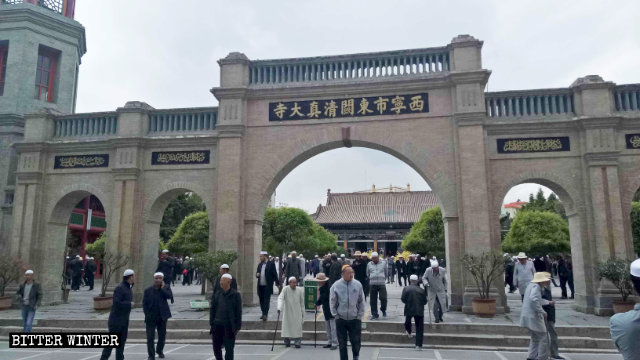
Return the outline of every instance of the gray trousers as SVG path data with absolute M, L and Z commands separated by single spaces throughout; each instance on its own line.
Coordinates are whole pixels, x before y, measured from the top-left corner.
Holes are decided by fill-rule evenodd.
M 528 354 L 527 359 L 548 360 L 549 356 L 549 338 L 547 332 L 535 332 L 529 329 L 531 337 L 530 341 Z
M 549 338 L 549 345 L 550 353 L 551 357 L 556 358 L 559 356 L 558 345 L 558 337 L 557 333 L 555 329 L 555 322 L 547 322 L 547 331 Z
M 328 342 L 327 340 L 327 344 L 334 346 L 338 346 L 337 331 L 336 325 L 335 318 L 333 318 L 329 320 L 325 320 L 326 331 Z

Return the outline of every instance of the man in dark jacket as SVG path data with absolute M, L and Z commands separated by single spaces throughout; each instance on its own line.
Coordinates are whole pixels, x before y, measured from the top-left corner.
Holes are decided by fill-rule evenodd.
M 546 265 L 542 257 L 536 257 L 533 262 L 534 266 L 536 272 L 546 272 Z
M 342 268 L 342 264 L 338 261 L 337 254 L 333 253 L 331 256 L 331 265 L 329 271 L 329 286 L 331 287 L 335 282 L 341 278 Z
M 225 360 L 233 360 L 234 354 L 235 338 L 241 327 L 242 321 L 242 301 L 239 293 L 235 289 L 231 288 L 231 281 L 234 280 L 230 274 L 223 274 L 220 280 L 221 291 L 218 292 L 212 297 L 210 311 L 210 333 L 212 338 L 213 350 L 216 360 L 222 360 L 222 344 L 225 348 Z
M 399 286 L 403 286 L 403 284 L 402 280 L 404 279 L 404 286 L 408 286 L 407 279 L 407 264 L 405 260 L 402 255 L 398 255 L 398 259 L 396 262 L 396 269 L 398 277 L 398 284 Z
M 81 257 L 78 255 L 76 255 L 76 258 L 72 260 L 70 264 L 72 281 L 71 290 L 75 291 L 79 291 L 80 286 L 82 271 L 83 266 Z
M 338 346 L 337 331 L 335 317 L 331 314 L 330 299 L 330 288 L 327 283 L 328 279 L 324 273 L 318 273 L 315 279 L 317 281 L 319 288 L 319 295 L 315 303 L 316 307 L 321 306 L 322 308 L 325 320 L 325 325 L 328 342 L 323 348 L 331 348 L 331 350 L 336 350 Z
M 131 288 L 134 283 L 134 271 L 130 269 L 126 269 L 123 275 L 123 281 L 115 287 L 113 295 L 113 302 L 108 321 L 108 331 L 121 334 L 121 342 L 120 347 L 116 348 L 116 360 L 124 360 L 123 352 L 125 347 L 128 332 L 129 318 L 133 300 L 133 296 Z M 109 359 L 113 348 L 104 348 L 100 359 L 105 360 Z
M 300 262 L 301 260 L 297 258 L 297 252 L 295 251 L 290 252 L 291 257 L 286 261 L 285 268 L 285 276 L 287 279 L 293 276 L 297 279 L 298 283 L 301 283 L 304 277 L 304 273 L 300 270 L 302 269 Z
M 94 286 L 94 279 L 95 273 L 97 270 L 97 266 L 93 258 L 94 257 L 87 257 L 87 260 L 85 266 L 85 273 L 84 271 L 85 279 L 85 284 L 89 287 L 89 291 L 93 290 Z
M 561 299 L 567 299 L 567 290 L 566 286 L 569 285 L 571 292 L 571 299 L 575 298 L 574 297 L 573 276 L 572 267 L 569 261 L 564 259 L 563 257 L 560 257 L 558 264 L 558 275 L 560 279 L 560 285 L 562 293 Z
M 268 253 L 265 251 L 261 251 L 260 256 L 260 262 L 257 267 L 256 276 L 258 278 L 257 291 L 260 301 L 261 312 L 262 312 L 261 320 L 266 321 L 267 319 L 270 306 L 270 301 L 273 290 L 274 281 L 278 286 L 279 284 L 278 275 L 274 263 L 267 261 Z
M 214 280 L 213 285 L 212 298 L 217 292 L 222 291 L 222 289 L 220 283 L 221 279 L 223 275 L 229 273 L 230 268 L 228 264 L 223 264 L 220 268 L 220 275 Z M 237 290 L 237 283 L 235 278 L 232 278 L 230 285 L 232 289 Z
M 509 256 L 509 254 L 505 254 L 505 263 L 504 267 L 505 275 L 505 286 L 509 286 L 509 293 L 511 293 L 515 292 L 515 287 L 513 283 L 513 281 L 514 261 Z
M 22 310 L 23 326 L 23 332 L 31 332 L 36 308 L 39 304 L 42 298 L 42 292 L 41 285 L 33 280 L 33 270 L 27 270 L 24 275 L 25 280 L 19 287 L 17 293 Z
M 148 358 L 150 360 L 155 359 L 156 352 L 160 358 L 164 358 L 163 350 L 165 343 L 167 319 L 171 318 L 171 312 L 167 301 L 169 298 L 173 304 L 173 295 L 171 289 L 164 281 L 164 274 L 157 271 L 154 275 L 154 284 L 146 289 L 143 295 L 143 309 L 145 316 Z M 154 344 L 156 328 L 158 333 L 158 340 L 156 348 L 154 352 Z
M 414 274 L 410 276 L 410 285 L 404 288 L 401 296 L 401 300 L 405 305 L 404 311 L 405 319 L 405 329 L 407 334 L 411 339 L 412 335 L 412 327 L 411 320 L 413 316 L 416 325 L 416 334 L 415 338 L 416 350 L 422 350 L 423 343 L 424 321 L 424 307 L 427 301 L 426 291 L 420 287 L 418 277 L 418 276 Z
M 173 257 L 168 257 L 168 250 L 164 249 L 161 253 L 156 270 L 156 272 L 162 272 L 164 276 L 163 279 L 164 283 L 169 287 L 173 278 L 174 269 L 175 265 L 175 261 Z

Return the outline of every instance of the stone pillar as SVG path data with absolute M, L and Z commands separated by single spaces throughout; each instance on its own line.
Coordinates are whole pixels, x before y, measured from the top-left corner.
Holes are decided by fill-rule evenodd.
M 22 116 L 6 114 L 0 116 L 0 174 L 4 174 L 0 178 L 0 253 L 10 253 L 11 226 L 12 220 L 13 201 L 15 193 L 15 174 L 17 167 L 18 158 L 15 149 L 14 144 L 23 140 L 24 126 L 24 120 Z
M 113 185 L 113 197 L 110 222 L 108 222 L 106 247 L 109 252 L 130 257 L 127 265 L 112 275 L 111 285 L 115 285 L 121 280 L 122 272 L 127 268 L 132 268 L 136 274 L 136 285 L 133 289 L 135 303 L 140 305 L 144 288 L 151 285 L 153 281 L 153 272 L 157 263 L 157 255 L 152 248 L 146 249 L 140 245 L 144 244 L 142 232 L 144 228 L 143 209 L 144 198 L 140 190 L 139 177 L 141 173 L 143 152 L 139 138 L 144 136 L 148 128 L 148 111 L 154 108 L 145 103 L 139 102 L 127 102 L 125 106 L 117 109 L 118 113 L 118 134 L 119 138 L 116 142 L 116 149 L 113 155 L 112 167 Z
M 500 249 L 500 238 L 492 233 L 491 224 L 488 177 L 486 164 L 488 160 L 485 147 L 483 122 L 486 118 L 484 104 L 484 89 L 490 73 L 482 69 L 481 58 L 482 42 L 468 35 L 459 35 L 449 45 L 451 64 L 451 77 L 454 89 L 454 119 L 456 126 L 455 138 L 457 163 L 460 218 L 462 225 L 458 229 L 463 240 L 456 245 L 456 230 L 457 221 L 454 214 L 446 214 L 449 218 L 445 220 L 448 242 L 447 266 L 451 268 L 451 292 L 453 309 L 461 307 L 463 312 L 472 313 L 471 300 L 479 295 L 472 277 L 464 271 L 459 261 L 464 253 L 475 254 Z M 508 310 L 505 303 L 504 287 L 495 283 L 491 296 L 496 298 L 497 313 L 502 313 Z
M 608 281 L 601 281 L 599 285 L 596 280 L 591 288 L 587 287 L 583 276 L 589 279 L 597 279 L 593 266 L 610 258 L 634 259 L 631 238 L 631 234 L 626 233 L 630 227 L 624 227 L 630 220 L 628 214 L 624 214 L 618 174 L 618 158 L 619 152 L 616 147 L 618 118 L 613 117 L 614 106 L 612 92 L 615 84 L 605 81 L 597 75 L 590 75 L 576 80 L 573 84 L 576 115 L 580 115 L 583 129 L 585 169 L 590 197 L 590 207 L 593 220 L 592 239 L 594 253 L 585 253 L 583 259 L 574 259 L 574 280 L 584 282 L 576 286 L 577 303 L 593 304 L 595 313 L 601 315 L 612 315 L 612 301 L 619 298 L 617 291 Z M 576 262 L 579 266 L 576 270 Z
M 463 253 L 463 245 L 460 230 L 460 226 L 458 217 L 445 217 L 443 218 L 444 224 L 446 256 L 446 260 L 448 277 L 448 292 L 450 295 L 450 309 L 453 311 L 462 311 L 464 288 L 464 273 L 460 259 Z
M 256 282 L 254 265 L 257 261 L 262 241 L 261 219 L 244 219 L 243 188 L 244 184 L 243 173 L 243 137 L 246 124 L 246 104 L 245 95 L 249 80 L 249 59 L 242 53 L 230 53 L 227 57 L 218 61 L 220 68 L 220 87 L 211 90 L 219 101 L 219 114 L 216 129 L 219 133 L 217 149 L 216 183 L 214 198 L 214 236 L 210 241 L 210 250 L 229 250 L 238 252 L 238 260 L 231 265 L 231 272 L 238 280 L 239 288 L 245 304 L 256 304 L 255 294 Z

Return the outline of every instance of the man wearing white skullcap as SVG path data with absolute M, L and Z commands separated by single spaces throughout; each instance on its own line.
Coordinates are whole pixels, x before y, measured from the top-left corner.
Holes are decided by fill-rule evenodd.
M 225 359 L 233 359 L 234 355 L 235 338 L 241 327 L 242 319 L 242 301 L 239 293 L 235 289 L 231 288 L 231 282 L 233 278 L 230 274 L 226 273 L 220 276 L 220 284 L 221 290 L 211 297 L 210 317 L 209 315 L 210 330 L 213 346 L 213 351 L 216 359 L 222 359 L 222 346 L 224 345 L 226 354 Z
M 134 271 L 131 269 L 126 269 L 123 274 L 123 281 L 115 287 L 113 295 L 113 300 L 108 321 L 108 331 L 121 334 L 121 342 L 120 347 L 116 348 L 116 360 L 125 359 L 123 354 L 128 333 L 129 319 L 133 301 L 133 296 L 131 288 L 134 283 Z M 100 360 L 107 360 L 110 356 L 113 348 L 104 348 Z
M 436 323 L 442 322 L 443 310 L 447 304 L 446 297 L 447 282 L 446 269 L 440 267 L 438 261 L 432 260 L 431 262 L 431 266 L 427 269 L 422 277 L 422 281 L 426 289 L 428 289 L 428 301 L 429 309 L 434 315 Z M 435 307 L 437 301 L 439 309 Z
M 42 298 L 42 292 L 41 285 L 33 280 L 33 270 L 26 270 L 24 274 L 24 282 L 19 287 L 17 294 L 19 298 L 22 311 L 23 325 L 23 332 L 31 332 L 36 308 L 39 304 Z
M 381 305 L 380 307 L 383 317 L 386 317 L 387 303 L 387 296 L 386 285 L 385 285 L 388 272 L 388 267 L 385 261 L 380 261 L 378 252 L 372 252 L 371 257 L 371 261 L 367 264 L 366 273 L 370 285 L 369 289 L 370 299 L 371 316 L 370 319 L 374 320 L 379 318 L 377 303 L 379 296 Z
M 403 288 L 401 300 L 405 305 L 404 311 L 405 321 L 405 326 L 406 334 L 412 339 L 412 327 L 411 320 L 414 319 L 416 326 L 416 341 L 415 339 L 416 350 L 422 350 L 424 326 L 424 307 L 427 302 L 427 296 L 425 290 L 419 286 L 419 279 L 417 275 L 414 274 L 409 277 L 410 282 L 409 286 Z
M 260 251 L 260 261 L 257 267 L 256 273 L 257 283 L 257 293 L 259 298 L 261 311 L 262 314 L 260 318 L 261 320 L 266 321 L 270 307 L 270 300 L 273 293 L 273 287 L 274 283 L 280 285 L 276 268 L 273 262 L 267 261 L 268 252 L 264 251 Z
M 143 296 L 143 309 L 145 316 L 146 333 L 147 343 L 147 350 L 149 359 L 155 359 L 156 352 L 160 358 L 164 358 L 163 350 L 165 343 L 167 321 L 172 315 L 169 307 L 168 300 L 174 301 L 173 295 L 170 287 L 164 281 L 164 275 L 161 271 L 154 274 L 154 280 L 153 285 L 145 289 Z M 158 335 L 158 341 L 154 351 L 154 344 L 156 328 Z
M 283 314 L 282 326 L 282 330 L 281 334 L 284 339 L 285 346 L 289 347 L 292 338 L 296 348 L 301 348 L 301 340 L 303 333 L 303 325 L 305 312 L 304 297 L 304 289 L 297 287 L 297 280 L 295 276 L 291 276 L 288 280 L 289 286 L 284 287 L 279 295 L 277 304 L 278 312 Z
M 169 251 L 165 249 L 163 249 L 159 257 L 158 264 L 155 272 L 163 272 L 163 280 L 166 286 L 170 286 L 174 276 L 174 270 L 176 262 L 174 258 L 168 255 Z
M 222 264 L 219 271 L 220 275 L 214 280 L 213 285 L 213 294 L 215 294 L 220 291 L 222 291 L 222 289 L 220 285 L 221 276 L 225 274 L 228 274 L 230 268 L 228 264 Z M 237 282 L 235 278 L 233 278 L 232 277 L 230 287 L 236 290 L 237 290 Z
M 640 303 L 636 303 L 633 310 L 623 313 L 619 313 L 612 316 L 610 320 L 610 332 L 613 341 L 625 360 L 636 359 L 640 359 L 640 333 Z M 637 259 L 630 264 L 630 276 L 637 295 L 640 295 L 640 259 Z

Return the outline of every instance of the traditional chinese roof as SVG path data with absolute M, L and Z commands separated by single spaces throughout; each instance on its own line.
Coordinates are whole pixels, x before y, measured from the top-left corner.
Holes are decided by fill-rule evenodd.
M 510 208 L 521 209 L 523 205 L 527 204 L 527 202 L 525 201 L 517 201 L 515 202 L 509 203 L 504 205 L 503 207 L 506 208 Z
M 315 221 L 320 224 L 363 224 L 386 223 L 416 223 L 423 211 L 439 205 L 435 194 L 430 191 L 416 191 L 414 192 L 380 192 L 358 193 L 328 193 L 326 206 L 320 205 L 314 217 Z

